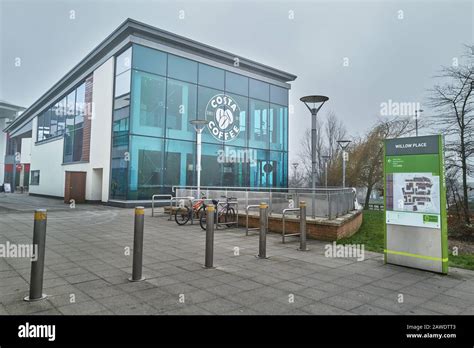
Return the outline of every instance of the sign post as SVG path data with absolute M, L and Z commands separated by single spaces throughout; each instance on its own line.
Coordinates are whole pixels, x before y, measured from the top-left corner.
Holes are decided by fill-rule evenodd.
M 384 257 L 385 263 L 394 264 L 448 274 L 448 251 L 446 205 L 446 187 L 444 173 L 443 139 L 441 135 L 426 136 L 390 139 L 385 140 L 384 147 L 384 190 L 385 224 L 385 240 Z

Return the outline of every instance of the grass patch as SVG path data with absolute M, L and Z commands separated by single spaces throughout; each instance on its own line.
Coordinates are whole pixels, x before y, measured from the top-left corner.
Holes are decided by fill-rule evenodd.
M 338 240 L 336 244 L 364 244 L 366 250 L 383 253 L 384 247 L 384 211 L 367 210 L 363 210 L 363 221 L 361 226 L 358 232 L 351 237 Z
M 461 254 L 457 256 L 449 255 L 449 266 L 452 267 L 456 267 L 465 269 L 474 270 L 474 255 L 470 254 Z
M 358 232 L 351 237 L 342 239 L 336 242 L 338 244 L 364 244 L 366 250 L 370 251 L 383 253 L 384 247 L 384 211 L 363 210 L 363 222 Z M 457 256 L 450 255 L 449 256 L 449 266 L 467 269 L 474 270 L 474 254 L 461 254 Z

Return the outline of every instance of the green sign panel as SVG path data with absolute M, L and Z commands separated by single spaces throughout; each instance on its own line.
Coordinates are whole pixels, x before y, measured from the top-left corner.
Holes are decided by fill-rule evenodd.
M 447 273 L 448 267 L 446 209 L 446 201 L 444 173 L 444 165 L 442 139 L 440 135 L 391 139 L 385 141 L 384 171 L 385 235 L 385 262 L 440 272 Z

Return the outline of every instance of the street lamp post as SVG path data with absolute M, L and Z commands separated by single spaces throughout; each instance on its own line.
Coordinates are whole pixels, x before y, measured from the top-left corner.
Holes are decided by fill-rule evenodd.
M 347 154 L 345 150 L 347 148 L 351 141 L 349 140 L 338 140 L 337 142 L 339 146 L 340 146 L 342 150 L 343 170 L 343 188 L 345 188 L 345 178 Z
M 325 167 L 325 186 L 327 189 L 328 183 L 328 162 L 330 158 L 330 156 L 328 155 L 323 155 L 322 157 L 324 161 Z
M 420 113 L 424 111 L 423 109 L 418 109 L 416 110 L 415 111 L 415 123 L 416 135 L 418 138 L 418 113 Z
M 196 132 L 196 140 L 197 145 L 196 152 L 196 161 L 197 183 L 197 197 L 195 198 L 200 198 L 200 193 L 201 171 L 201 157 L 202 137 L 202 133 L 204 129 L 204 127 L 210 122 L 206 120 L 195 119 L 197 120 L 191 120 L 190 123 L 194 128 Z
M 317 114 L 325 102 L 329 100 L 328 96 L 316 95 L 311 95 L 300 98 L 300 100 L 304 103 L 311 113 L 312 118 L 311 121 L 311 144 L 312 166 L 312 171 L 311 176 L 313 193 L 312 191 L 312 218 L 315 218 L 315 199 L 316 177 L 316 130 Z

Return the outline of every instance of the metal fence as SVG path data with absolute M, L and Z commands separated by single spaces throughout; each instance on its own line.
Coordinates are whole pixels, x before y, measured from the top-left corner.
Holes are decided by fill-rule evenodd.
M 299 206 L 300 201 L 305 201 L 307 205 L 308 216 L 314 218 L 319 217 L 333 219 L 355 209 L 355 189 L 351 188 L 318 188 L 314 189 L 310 188 L 270 188 L 248 187 L 200 186 L 201 194 L 210 199 L 222 200 L 224 196 L 227 197 L 235 197 L 238 201 L 241 213 L 245 213 L 245 208 L 250 205 L 256 205 L 264 202 L 269 205 L 269 214 L 282 214 L 283 210 L 289 208 L 295 208 Z M 197 197 L 197 186 L 173 186 L 173 192 L 177 197 L 192 196 Z

